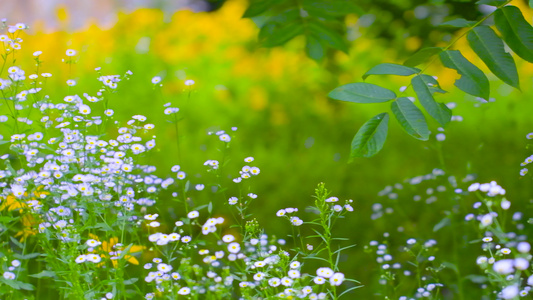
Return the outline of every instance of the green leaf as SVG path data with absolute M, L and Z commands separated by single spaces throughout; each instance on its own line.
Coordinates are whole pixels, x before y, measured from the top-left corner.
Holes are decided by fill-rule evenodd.
M 489 99 L 490 91 L 490 86 L 488 78 L 485 75 L 480 69 L 470 62 L 457 50 L 448 50 L 440 53 L 440 59 L 445 67 L 456 70 L 461 76 L 455 83 L 456 86 L 463 91 L 472 95 L 485 99 Z
M 390 63 L 383 63 L 378 65 L 377 65 L 372 68 L 363 75 L 363 80 L 365 80 L 368 76 L 373 75 L 388 75 L 409 76 L 418 73 L 421 69 L 409 67 L 402 65 Z
M 56 273 L 52 271 L 44 270 L 39 273 L 30 275 L 28 276 L 36 278 L 55 277 L 56 275 Z
M 30 291 L 34 290 L 34 286 L 28 283 L 23 282 L 15 280 L 9 280 L 2 277 L 0 277 L 0 282 L 1 282 L 17 290 L 21 290 L 21 289 Z
M 259 35 L 261 39 L 261 42 L 264 47 L 272 47 L 284 44 L 290 40 L 303 32 L 303 26 L 301 22 L 295 21 L 291 21 L 293 22 L 282 24 L 283 25 L 275 24 L 268 24 L 262 27 Z
M 459 271 L 458 267 L 454 264 L 450 262 L 446 262 L 446 261 L 441 264 L 447 268 L 452 269 L 455 273 L 459 273 Z
M 328 94 L 328 97 L 337 100 L 353 102 L 358 103 L 375 103 L 386 102 L 395 98 L 396 98 L 395 93 L 387 89 L 370 83 L 359 82 L 357 83 L 352 83 L 341 86 L 336 88 Z
M 530 8 L 533 8 L 533 0 L 529 0 L 529 4 Z
M 25 248 L 23 244 L 18 241 L 18 240 L 11 236 L 10 235 L 10 239 L 12 243 L 13 243 L 21 249 L 24 249 Z
M 436 80 L 431 76 L 422 74 L 414 77 L 411 82 L 417 96 L 421 104 L 431 117 L 433 117 L 441 126 L 445 126 L 449 122 L 451 118 L 451 111 L 445 104 L 436 102 L 433 97 L 433 88 L 436 84 Z
M 474 283 L 481 284 L 482 284 L 488 281 L 488 278 L 486 276 L 480 275 L 470 274 L 472 275 L 469 275 L 465 276 L 465 279 L 468 279 Z
M 103 223 L 98 223 L 93 226 L 93 228 L 99 228 L 103 230 L 104 231 L 113 231 L 112 226 L 111 228 L 108 224 L 101 222 Z
M 388 131 L 388 123 L 389 117 L 387 113 L 382 113 L 375 116 L 364 124 L 358 131 L 352 141 L 350 157 L 350 161 L 357 157 L 371 157 L 378 153 L 382 148 L 386 139 Z
M 481 5 L 482 4 L 487 5 L 494 6 L 498 7 L 506 3 L 508 1 L 504 0 L 480 0 L 476 2 L 477 5 Z
M 242 17 L 243 18 L 251 18 L 259 15 L 268 10 L 272 5 L 275 1 L 271 0 L 258 0 L 256 1 L 250 1 L 250 4 L 247 9 L 244 13 Z
M 518 56 L 527 61 L 533 63 L 533 27 L 526 21 L 519 8 L 512 6 L 506 6 L 495 11 L 495 23 L 497 28 L 502 35 L 503 39 L 506 43 Z
M 19 281 L 18 284 L 20 288 L 21 289 L 31 291 L 32 291 L 36 288 L 33 285 L 28 283 L 22 282 Z
M 391 103 L 391 108 L 396 118 L 404 130 L 410 135 L 420 140 L 428 140 L 430 133 L 429 129 L 423 114 L 418 107 L 414 104 L 406 97 L 402 97 Z
M 467 39 L 471 47 L 474 51 L 494 74 L 504 82 L 520 90 L 518 74 L 515 63 L 511 55 L 505 51 L 503 42 L 489 26 L 478 26 L 470 31 L 467 36 Z
M 449 217 L 445 217 L 438 223 L 433 227 L 433 232 L 436 232 L 442 228 L 447 226 L 451 224 L 451 221 Z
M 308 56 L 312 59 L 316 61 L 321 61 L 325 56 L 325 50 L 319 39 L 316 38 L 311 35 L 307 35 L 306 38 L 306 52 Z
M 404 66 L 413 67 L 415 67 L 426 62 L 432 57 L 442 51 L 442 48 L 438 47 L 427 47 L 429 48 L 424 48 L 420 50 L 414 54 L 403 63 Z
M 21 254 L 15 253 L 13 256 L 19 259 L 24 260 L 25 260 L 37 257 L 43 255 L 40 253 L 31 253 L 23 255 Z
M 462 28 L 471 27 L 477 23 L 474 21 L 469 21 L 465 19 L 461 18 L 456 18 L 458 19 L 451 20 L 440 24 L 439 26 L 447 26 L 451 27 Z
M 354 1 L 348 0 L 326 0 L 328 1 L 320 0 L 303 0 L 303 9 L 313 16 L 326 17 L 330 16 L 335 17 L 344 16 L 351 13 L 354 13 L 358 15 L 362 15 L 366 12 L 354 3 Z
M 138 278 L 131 278 L 129 279 L 124 281 L 123 284 L 126 285 L 130 285 L 138 281 Z
M 308 22 L 308 29 L 310 30 L 311 34 L 318 38 L 320 41 L 325 43 L 331 47 L 342 51 L 346 53 L 348 52 L 348 46 L 340 34 L 318 22 Z

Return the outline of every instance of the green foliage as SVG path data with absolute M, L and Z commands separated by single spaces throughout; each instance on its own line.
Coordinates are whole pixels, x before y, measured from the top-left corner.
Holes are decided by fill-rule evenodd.
M 419 70 L 421 69 L 409 67 L 401 65 L 389 63 L 383 63 L 374 67 L 368 71 L 362 76 L 364 81 L 368 76 L 373 75 L 389 75 L 408 76 L 413 75 L 421 71 Z
M 506 44 L 519 56 L 523 59 L 529 62 L 533 62 L 533 27 L 527 22 L 518 8 L 514 6 L 505 6 L 495 12 L 495 20 L 496 26 Z
M 362 83 L 353 83 L 344 85 L 337 88 L 330 92 L 328 96 L 333 99 L 338 100 L 359 103 L 375 103 L 386 102 L 395 98 L 396 98 L 395 93 L 387 89 L 373 84 L 360 82 Z
M 405 61 L 402 66 L 396 64 L 382 63 L 372 68 L 362 76 L 364 81 L 369 75 L 390 75 L 407 76 L 416 75 L 411 79 L 411 85 L 421 105 L 427 113 L 443 127 L 447 125 L 451 119 L 452 111 L 443 103 L 436 102 L 433 93 L 446 93 L 441 88 L 436 78 L 423 73 L 428 67 L 436 61 L 435 55 L 439 54 L 439 58 L 444 67 L 456 70 L 461 77 L 454 83 L 459 89 L 471 95 L 484 99 L 488 99 L 490 95 L 490 86 L 488 78 L 481 69 L 466 59 L 459 50 L 451 50 L 455 43 L 466 35 L 469 44 L 472 49 L 494 75 L 504 82 L 515 88 L 520 89 L 519 75 L 512 54 L 505 52 L 504 41 L 519 56 L 529 62 L 533 62 L 533 28 L 525 19 L 519 9 L 513 6 L 505 6 L 511 1 L 495 0 L 482 0 L 475 3 L 496 6 L 496 10 L 486 16 L 477 22 L 459 18 L 442 23 L 441 26 L 446 26 L 469 29 L 445 47 L 429 47 L 421 49 Z M 403 129 L 413 137 L 424 141 L 429 139 L 429 129 L 422 112 L 408 98 L 402 97 L 392 103 L 391 109 Z M 393 91 L 379 89 L 379 85 L 360 85 L 363 83 L 350 83 L 334 89 L 329 95 L 331 99 L 363 103 L 384 102 L 392 99 Z M 373 140 L 375 131 L 379 128 L 377 120 L 381 114 L 364 124 L 355 137 L 351 147 L 352 157 L 369 157 L 375 155 L 382 147 L 386 137 L 386 126 L 383 126 L 377 140 Z M 502 38 L 490 27 L 482 24 L 494 14 L 495 18 L 495 26 L 500 31 Z M 427 66 L 421 70 L 415 67 L 423 64 Z M 365 141 L 373 141 L 370 148 Z
M 391 103 L 391 109 L 399 123 L 406 132 L 417 139 L 424 140 L 428 140 L 430 134 L 427 123 L 423 114 L 418 107 L 414 104 L 407 97 L 402 97 Z
M 437 47 L 427 47 L 429 48 L 424 48 L 417 52 L 403 63 L 406 66 L 414 67 L 425 63 L 430 60 L 433 56 L 441 52 L 443 48 Z
M 469 21 L 462 18 L 457 18 L 459 19 L 456 19 L 442 23 L 440 26 L 447 26 L 459 28 L 470 27 L 476 24 L 477 23 L 473 21 Z
M 445 67 L 456 70 L 461 76 L 455 83 L 456 86 L 463 91 L 472 95 L 486 99 L 489 99 L 490 90 L 489 81 L 485 75 L 480 69 L 470 62 L 457 50 L 448 50 L 440 53 L 440 59 Z
M 348 45 L 344 37 L 346 29 L 342 23 L 343 19 L 347 14 L 354 13 L 362 14 L 362 10 L 352 1 L 346 0 L 334 0 L 330 1 L 322 0 L 282 1 L 278 0 L 259 0 L 251 2 L 243 17 L 248 18 L 256 18 L 260 24 L 259 42 L 266 47 L 273 47 L 281 45 L 300 35 L 304 35 L 306 39 L 306 52 L 309 57 L 317 61 L 323 60 L 328 49 L 335 49 L 348 53 Z
M 421 104 L 429 115 L 435 119 L 441 126 L 445 126 L 449 122 L 451 118 L 451 112 L 449 108 L 445 104 L 436 102 L 433 96 L 433 92 L 443 92 L 438 88 L 434 87 L 439 85 L 436 80 L 432 77 L 428 75 L 423 74 L 415 76 L 412 80 L 411 83 L 419 100 Z
M 382 113 L 372 118 L 363 125 L 359 130 L 352 141 L 350 157 L 352 159 L 358 157 L 371 157 L 378 153 L 382 148 L 386 139 L 388 131 L 388 123 L 389 117 L 387 113 Z
M 519 81 L 515 63 L 511 55 L 505 51 L 503 42 L 489 26 L 479 26 L 470 31 L 467 36 L 468 41 L 471 47 L 474 51 L 494 74 L 500 79 L 506 83 L 516 88 L 519 88 Z

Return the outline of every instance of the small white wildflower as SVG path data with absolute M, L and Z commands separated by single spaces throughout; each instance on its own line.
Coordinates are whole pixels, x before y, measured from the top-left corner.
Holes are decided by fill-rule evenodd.
M 241 248 L 240 249 L 240 244 L 235 242 L 233 242 L 228 245 L 228 250 L 230 253 L 234 253 L 234 254 L 239 252 Z
M 199 216 L 199 212 L 197 211 L 192 211 L 188 213 L 187 216 L 189 219 L 193 219 L 198 217 Z
M 514 261 L 511 259 L 503 259 L 494 263 L 493 268 L 494 271 L 500 274 L 509 274 L 513 272 L 514 272 L 514 267 L 513 269 Z
M 526 270 L 529 266 L 529 261 L 526 259 L 521 257 L 514 259 L 514 265 L 516 269 L 521 270 Z
M 80 263 L 82 263 L 86 261 L 86 255 L 79 255 L 75 260 L 75 262 L 79 264 Z
M 482 226 L 482 227 L 486 227 L 492 224 L 493 220 L 493 218 L 491 214 L 487 214 L 483 216 L 480 221 Z
M 344 281 L 344 277 L 345 277 L 343 273 L 338 272 L 338 273 L 333 274 L 333 275 L 330 279 L 330 284 L 334 286 L 339 286 Z
M 223 134 L 219 136 L 219 138 L 220 140 L 225 142 L 229 142 L 231 141 L 231 137 L 227 134 Z
M 156 84 L 160 82 L 161 82 L 161 77 L 157 76 L 153 77 L 151 81 L 153 83 L 151 84 Z
M 223 241 L 227 243 L 233 242 L 235 239 L 236 238 L 232 235 L 228 234 L 226 236 L 225 234 L 222 238 Z
M 519 290 L 518 286 L 514 285 L 512 285 L 504 288 L 501 293 L 503 299 L 513 299 L 518 296 L 519 292 Z
M 517 250 L 521 253 L 528 253 L 530 251 L 531 247 L 529 243 L 527 242 L 519 242 L 517 246 Z
M 66 49 L 66 55 L 70 57 L 75 56 L 77 53 L 77 51 L 72 49 L 68 49 L 67 51 Z
M 3 277 L 7 280 L 14 280 L 16 276 L 15 275 L 14 273 L 7 271 L 3 273 Z

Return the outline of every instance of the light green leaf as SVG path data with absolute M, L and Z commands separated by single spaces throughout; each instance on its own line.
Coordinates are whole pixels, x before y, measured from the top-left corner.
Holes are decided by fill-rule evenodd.
M 341 86 L 336 88 L 328 94 L 328 97 L 337 100 L 353 102 L 358 103 L 375 103 L 386 102 L 395 98 L 396 98 L 395 93 L 387 89 L 370 83 L 359 82 L 357 83 L 352 83 Z
M 382 148 L 386 139 L 388 131 L 388 123 L 389 117 L 387 113 L 382 113 L 375 116 L 364 124 L 359 130 L 352 141 L 351 148 L 350 161 L 357 157 L 371 157 L 378 153 Z
M 478 284 L 482 284 L 488 281 L 488 278 L 486 276 L 480 275 L 470 274 L 472 275 L 469 275 L 465 276 L 465 279 L 468 279 L 474 283 Z
M 316 61 L 320 61 L 324 58 L 325 54 L 325 50 L 319 39 L 316 38 L 311 35 L 307 35 L 306 38 L 306 52 L 308 56 L 312 59 Z
M 363 75 L 363 80 L 365 80 L 368 76 L 373 75 L 390 75 L 409 76 L 420 72 L 420 69 L 416 68 L 409 67 L 402 65 L 390 63 L 384 63 L 377 65 L 372 68 Z
M 482 4 L 487 5 L 494 6 L 498 7 L 506 3 L 508 1 L 504 0 L 480 0 L 476 2 L 477 5 L 481 5 Z
M 476 22 L 474 21 L 469 21 L 465 19 L 461 18 L 456 18 L 458 19 L 451 20 L 440 24 L 439 26 L 446 26 L 459 28 L 463 28 L 470 27 L 476 24 Z
M 10 236 L 10 238 L 11 242 L 20 248 L 20 249 L 24 249 L 24 245 L 16 239 L 14 237 Z
M 17 258 L 22 260 L 26 260 L 37 257 L 43 255 L 42 253 L 31 253 L 23 255 L 21 254 L 16 253 L 12 255 Z
M 489 80 L 481 70 L 473 64 L 468 61 L 458 50 L 448 50 L 440 53 L 440 59 L 445 67 L 456 70 L 461 76 L 455 83 L 456 86 L 463 91 L 472 95 L 485 99 L 489 99 L 490 91 L 490 87 Z
M 404 66 L 413 67 L 415 67 L 426 62 L 432 57 L 442 51 L 442 48 L 438 47 L 427 47 L 429 48 L 424 48 L 420 50 L 414 54 L 403 63 Z
M 449 108 L 445 105 L 443 103 L 439 103 L 435 101 L 432 95 L 434 91 L 438 91 L 441 89 L 434 90 L 434 86 L 436 85 L 436 80 L 432 77 L 425 74 L 414 76 L 411 82 L 417 96 L 421 104 L 431 117 L 433 117 L 441 126 L 445 126 L 449 122 L 451 118 L 451 112 Z
M 433 232 L 436 232 L 444 227 L 449 226 L 451 223 L 451 221 L 449 217 L 445 217 L 438 223 L 433 227 Z
M 133 284 L 138 281 L 138 278 L 131 278 L 129 279 L 124 281 L 123 284 L 125 285 L 129 285 Z
M 354 1 L 348 0 L 326 0 L 328 1 L 320 0 L 303 0 L 303 9 L 313 16 L 326 17 L 332 16 L 333 17 L 344 16 L 351 13 L 354 13 L 358 15 L 361 15 L 365 13 L 365 11 L 355 4 Z
M 348 52 L 348 47 L 342 36 L 340 34 L 318 22 L 308 22 L 308 28 L 312 35 L 316 36 L 320 41 L 325 43 L 331 47 L 342 51 L 346 53 Z
M 103 223 L 98 223 L 91 227 L 94 228 L 99 228 L 103 230 L 104 231 L 111 231 L 113 230 L 112 227 L 111 228 L 108 224 L 101 222 Z
M 18 284 L 20 288 L 21 289 L 31 291 L 35 290 L 35 288 L 32 284 L 19 281 Z
M 424 116 L 420 109 L 407 98 L 406 97 L 402 97 L 391 103 L 391 109 L 399 123 L 406 132 L 417 139 L 425 141 L 429 139 L 430 132 Z
M 250 1 L 250 4 L 244 13 L 242 17 L 245 18 L 251 18 L 261 14 L 270 8 L 275 1 L 271 0 L 257 0 L 255 1 Z
M 269 24 L 262 27 L 259 35 L 261 40 L 262 45 L 265 47 L 273 47 L 281 45 L 287 42 L 298 35 L 302 33 L 304 28 L 302 23 L 297 21 L 293 21 L 283 24 Z
M 56 276 L 56 273 L 52 271 L 44 270 L 39 273 L 30 275 L 29 276 L 36 278 L 54 277 Z
M 518 56 L 527 61 L 533 63 L 533 27 L 526 21 L 519 8 L 512 6 L 506 6 L 495 11 L 495 23 L 497 28 L 502 35 L 503 39 L 506 43 Z
M 441 264 L 447 268 L 452 269 L 455 273 L 459 273 L 459 269 L 458 269 L 457 265 L 453 264 L 455 263 L 447 262 L 446 261 Z
M 518 75 L 515 63 L 511 55 L 505 51 L 503 42 L 489 26 L 478 26 L 470 31 L 467 36 L 467 39 L 471 47 L 474 51 L 494 74 L 504 82 L 520 90 Z
M 17 290 L 25 290 L 32 291 L 34 290 L 34 286 L 28 283 L 23 282 L 21 281 L 13 280 L 9 280 L 2 277 L 0 277 L 0 282 L 10 286 L 11 287 Z

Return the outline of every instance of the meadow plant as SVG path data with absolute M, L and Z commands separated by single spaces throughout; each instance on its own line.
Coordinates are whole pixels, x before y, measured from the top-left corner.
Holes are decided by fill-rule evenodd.
M 228 151 L 238 129 L 209 131 L 221 157 L 206 159 L 204 165 L 211 182 L 188 175 L 180 148 L 179 123 L 187 119 L 176 103 L 168 102 L 160 107 L 176 130 L 177 152 L 167 156 L 177 162 L 164 178 L 156 175 L 157 166 L 148 163 L 150 152 L 157 149 L 155 126 L 143 115 L 134 115 L 126 121 L 115 119 L 111 95 L 119 92 L 121 83 L 134 75 L 130 70 L 121 75 L 105 75 L 100 68 L 95 69 L 102 88 L 78 95 L 79 83 L 74 79 L 68 79 L 62 99 L 47 96 L 46 83 L 52 74 L 42 72 L 41 50 L 34 53 L 35 69 L 30 71 L 19 68 L 16 64 L 25 24 L 9 26 L 4 22 L 5 35 L 0 35 L 3 46 L 0 91 L 2 95 L 1 137 L 2 150 L 0 176 L 0 254 L 2 271 L 0 293 L 2 299 L 40 299 L 54 297 L 62 299 L 210 299 L 236 298 L 249 299 L 336 299 L 361 285 L 342 272 L 339 264 L 342 250 L 353 246 L 340 247 L 345 240 L 333 235 L 335 222 L 354 210 L 350 200 L 343 202 L 330 195 L 322 183 L 316 189 L 314 205 L 306 208 L 307 214 L 296 216 L 298 208 L 286 208 L 277 212 L 277 217 L 287 218 L 292 229 L 292 243 L 268 234 L 248 210 L 260 200 L 248 182 L 260 175 L 260 169 L 253 164 L 254 157 L 246 157 L 240 170 L 227 174 Z M 69 78 L 74 78 L 73 67 L 77 61 L 77 50 L 67 49 L 64 58 Z M 151 82 L 156 90 L 162 83 L 161 77 L 152 77 Z M 315 234 L 304 237 L 300 227 L 309 227 Z M 188 96 L 195 81 L 187 80 Z M 168 223 L 169 214 L 174 220 Z

